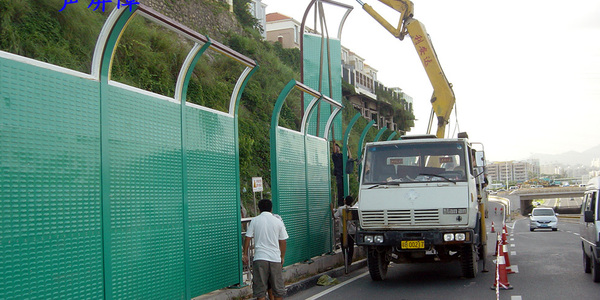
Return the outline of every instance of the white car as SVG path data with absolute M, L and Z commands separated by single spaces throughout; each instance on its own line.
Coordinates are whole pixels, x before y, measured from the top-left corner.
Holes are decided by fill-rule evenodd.
M 552 208 L 543 208 L 537 207 L 539 208 L 534 208 L 531 214 L 529 214 L 530 220 L 530 231 L 534 231 L 536 229 L 552 229 L 552 231 L 557 231 L 557 226 L 558 220 L 557 215 Z

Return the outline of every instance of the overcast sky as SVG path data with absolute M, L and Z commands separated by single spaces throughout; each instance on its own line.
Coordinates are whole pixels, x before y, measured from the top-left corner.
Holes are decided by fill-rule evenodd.
M 527 159 L 534 153 L 558 154 L 570 151 L 581 152 L 600 144 L 600 50 L 600 1 L 594 0 L 514 0 L 500 1 L 478 0 L 414 0 L 414 17 L 424 24 L 431 38 L 443 69 L 455 92 L 458 118 L 453 111 L 448 131 L 456 136 L 456 119 L 460 130 L 468 132 L 471 140 L 484 143 L 488 161 Z M 410 39 L 402 41 L 395 38 L 366 13 L 355 0 L 335 0 L 354 7 L 343 27 L 341 44 L 365 59 L 365 63 L 378 70 L 378 80 L 388 87 L 400 87 L 413 98 L 416 125 L 411 134 L 425 134 L 431 108 L 429 101 L 433 90 Z M 310 0 L 263 0 L 267 5 L 267 13 L 278 12 L 300 21 Z M 336 35 L 342 8 L 324 3 L 330 35 Z M 375 0 L 364 0 L 394 24 L 398 22 L 399 14 Z M 309 19 L 307 26 L 312 27 L 313 20 Z

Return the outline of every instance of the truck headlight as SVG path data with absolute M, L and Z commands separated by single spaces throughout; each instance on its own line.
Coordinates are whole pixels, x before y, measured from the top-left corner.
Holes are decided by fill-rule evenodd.
M 364 242 L 367 243 L 373 243 L 373 236 L 371 235 L 365 235 L 364 238 Z
M 465 241 L 466 239 L 466 234 L 464 233 L 456 233 L 455 236 L 455 240 L 458 241 Z
M 375 237 L 374 235 L 374 239 L 375 243 L 376 243 L 380 244 L 383 243 L 384 239 L 383 235 L 376 235 Z
M 449 242 L 454 241 L 454 234 L 452 233 L 445 233 L 443 237 L 445 242 Z

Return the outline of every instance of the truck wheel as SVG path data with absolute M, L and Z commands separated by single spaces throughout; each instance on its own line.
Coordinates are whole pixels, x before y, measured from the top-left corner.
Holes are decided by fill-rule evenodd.
M 600 282 L 600 262 L 597 261 L 593 254 L 592 255 L 591 261 L 592 277 L 594 282 Z
M 367 262 L 370 275 L 373 281 L 381 281 L 385 279 L 387 272 L 389 263 L 386 259 L 386 251 L 379 251 L 374 248 L 367 248 Z
M 591 258 L 586 255 L 584 250 L 582 248 L 583 256 L 583 261 L 584 269 L 585 273 L 591 273 Z
M 471 244 L 472 245 L 465 245 L 461 250 L 460 257 L 462 269 L 462 273 L 463 277 L 468 278 L 474 278 L 478 272 L 477 259 L 477 253 L 475 245 Z

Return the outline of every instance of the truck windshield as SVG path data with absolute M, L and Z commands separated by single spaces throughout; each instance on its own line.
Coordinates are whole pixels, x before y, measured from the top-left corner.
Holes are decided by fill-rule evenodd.
M 465 158 L 466 151 L 464 143 L 454 142 L 446 143 L 401 143 L 390 145 L 372 145 L 367 148 L 363 173 L 363 184 L 412 183 L 416 182 L 449 181 L 455 182 L 466 181 L 467 169 L 467 164 Z

